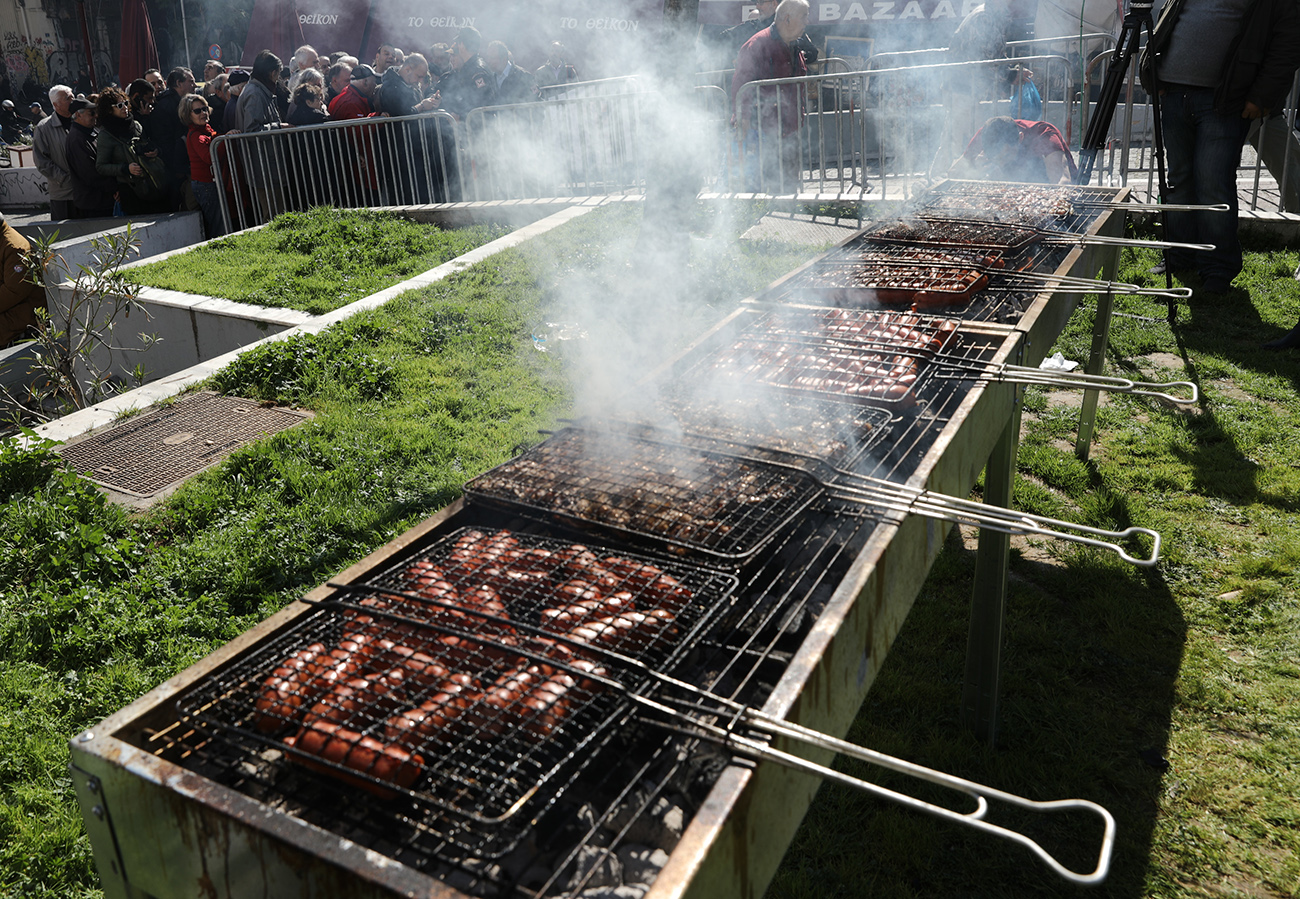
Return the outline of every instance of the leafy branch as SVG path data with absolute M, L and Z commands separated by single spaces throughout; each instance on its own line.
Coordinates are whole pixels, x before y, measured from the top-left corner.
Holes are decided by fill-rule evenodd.
M 35 282 L 45 289 L 47 306 L 37 310 L 36 336 L 29 346 L 30 359 L 24 359 L 30 374 L 20 392 L 0 383 L 0 398 L 16 421 L 28 420 L 47 421 L 95 404 L 129 386 L 139 386 L 147 379 L 147 371 L 138 363 L 125 381 L 113 373 L 116 354 L 145 352 L 160 339 L 156 334 L 140 333 L 137 346 L 121 345 L 116 330 L 134 311 L 147 321 L 150 314 L 138 298 L 138 287 L 122 275 L 121 268 L 141 246 L 129 222 L 123 233 L 108 233 L 91 238 L 91 261 L 73 266 L 51 249 L 58 232 L 36 240 L 29 257 Z

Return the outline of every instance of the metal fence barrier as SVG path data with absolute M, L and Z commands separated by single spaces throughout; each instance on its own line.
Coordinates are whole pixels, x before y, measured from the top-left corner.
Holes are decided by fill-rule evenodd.
M 709 166 L 716 169 L 721 146 L 718 137 L 724 131 L 729 109 L 725 93 L 715 86 L 698 86 L 690 98 L 680 103 L 669 102 L 660 92 L 642 91 L 632 93 L 561 98 L 551 101 L 474 109 L 465 119 L 465 145 L 473 177 L 464 183 L 465 198 L 478 200 L 597 195 L 644 190 L 650 152 L 668 132 L 701 144 Z
M 682 152 L 682 163 L 700 167 L 707 190 L 775 195 L 816 194 L 826 198 L 908 198 L 917 186 L 946 176 L 949 161 L 960 153 L 970 132 L 992 116 L 1020 114 L 1008 99 L 979 100 L 952 92 L 953 82 L 985 80 L 1014 63 L 1033 69 L 1043 102 L 1042 119 L 1057 125 L 1074 147 L 1087 122 L 1088 104 L 1080 104 L 1112 50 L 1085 68 L 1080 86 L 1065 56 L 1043 55 L 964 63 L 933 62 L 943 51 L 904 51 L 871 57 L 865 70 L 751 82 L 743 87 L 735 108 L 752 128 L 732 128 L 733 106 L 719 83 L 727 73 L 700 73 L 693 94 L 668 98 L 628 77 L 568 85 L 565 95 L 540 102 L 476 109 L 461 124 L 441 110 L 403 118 L 377 118 L 218 136 L 211 146 L 224 226 L 233 231 L 264 223 L 279 212 L 326 204 L 344 207 L 421 204 L 451 201 L 597 195 L 645 190 L 648 166 L 663 166 L 664 153 Z M 1282 114 L 1255 124 L 1248 140 L 1255 151 L 1239 175 L 1245 208 L 1300 212 L 1300 147 L 1296 127 L 1299 75 Z M 1095 183 L 1128 185 L 1155 196 L 1150 107 L 1133 78 L 1112 123 L 1111 138 L 1094 174 Z M 783 100 L 801 110 L 792 132 L 775 126 Z M 662 138 L 670 133 L 682 138 L 674 151 Z
M 1069 59 L 1047 55 L 958 63 L 924 62 L 938 57 L 938 51 L 912 51 L 887 55 L 890 60 L 913 64 L 870 67 L 862 72 L 836 73 L 750 82 L 741 88 L 736 103 L 738 126 L 735 162 L 717 184 L 717 189 L 780 195 L 799 192 L 846 198 L 861 197 L 879 187 L 878 198 L 907 197 L 915 184 L 945 177 L 950 163 L 961 155 L 969 138 L 988 117 L 1025 114 L 1008 99 L 988 99 L 960 88 L 978 80 L 992 85 L 1012 62 L 1041 74 L 1042 114 L 1038 116 L 1068 133 L 1073 96 Z M 791 104 L 802 104 L 808 113 L 789 131 Z M 787 111 L 786 128 L 775 127 L 783 102 Z
M 325 205 L 352 208 L 386 205 L 415 205 L 464 199 L 455 118 L 440 110 L 401 118 L 376 117 L 300 127 L 284 127 L 254 133 L 221 135 L 212 141 L 213 170 L 226 232 L 263 224 L 281 212 Z

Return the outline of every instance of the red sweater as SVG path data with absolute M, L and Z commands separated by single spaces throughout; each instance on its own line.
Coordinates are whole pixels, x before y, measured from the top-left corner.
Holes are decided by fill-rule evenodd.
M 211 151 L 211 140 L 217 136 L 216 131 L 206 123 L 200 127 L 191 126 L 186 137 L 186 147 L 190 163 L 190 177 L 192 181 L 207 182 L 213 182 Z
M 332 120 L 337 120 L 370 117 L 373 113 L 373 108 L 370 101 L 349 84 L 328 106 L 329 115 Z
M 782 41 L 774 23 L 750 38 L 740 50 L 733 79 L 732 94 L 736 117 L 744 128 L 751 127 L 757 98 L 761 114 L 761 124 L 764 129 L 774 129 L 779 117 L 782 135 L 793 133 L 798 128 L 804 114 L 803 85 L 787 85 L 777 88 L 741 90 L 742 86 L 751 81 L 806 76 L 808 72 L 803 53 Z

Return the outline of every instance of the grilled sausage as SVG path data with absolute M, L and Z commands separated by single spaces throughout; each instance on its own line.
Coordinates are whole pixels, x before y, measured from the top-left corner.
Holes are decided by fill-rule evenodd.
M 277 729 L 295 717 L 303 704 L 308 702 L 312 693 L 310 685 L 316 671 L 328 650 L 324 643 L 315 643 L 296 651 L 278 665 L 264 682 L 263 689 L 253 704 L 259 714 L 255 720 L 255 726 L 258 731 L 268 733 Z
M 405 788 L 410 787 L 419 776 L 424 764 L 423 758 L 395 744 L 386 744 L 333 722 L 319 721 L 284 740 L 285 744 L 307 755 L 291 754 L 293 759 L 304 766 L 360 787 L 383 799 L 392 799 L 397 793 L 360 777 L 350 776 L 336 768 L 313 761 L 312 756 Z
M 385 723 L 385 737 L 411 749 L 427 739 L 434 738 L 448 730 L 449 726 L 458 719 L 478 696 L 472 689 L 473 680 L 468 674 L 453 674 L 446 678 L 435 693 L 416 707 L 409 708 L 389 718 Z

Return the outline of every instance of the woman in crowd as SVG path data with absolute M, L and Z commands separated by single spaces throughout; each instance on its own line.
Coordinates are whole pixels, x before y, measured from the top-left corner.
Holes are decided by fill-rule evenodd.
M 304 81 L 297 87 L 294 93 L 288 123 L 297 126 L 323 124 L 327 119 L 327 114 L 324 108 L 324 95 L 321 85 Z
M 298 84 L 291 90 L 286 121 L 290 124 L 314 124 L 318 122 L 294 122 L 295 114 L 299 112 L 298 97 L 298 87 L 309 84 L 313 84 L 321 87 L 323 96 L 325 84 L 324 76 L 318 69 L 306 69 L 300 74 Z
M 218 135 L 209 123 L 211 112 L 209 101 L 199 94 L 189 94 L 181 99 L 178 109 L 178 117 L 187 126 L 186 145 L 190 166 L 191 187 L 202 212 L 208 238 L 215 238 L 225 233 L 220 212 L 218 190 L 212 173 L 211 141 Z
M 123 211 L 129 214 L 160 212 L 165 209 L 167 195 L 166 172 L 157 150 L 142 139 L 143 128 L 132 115 L 128 94 L 115 87 L 107 87 L 98 95 L 98 122 L 100 130 L 96 143 L 96 170 L 102 176 L 114 178 L 121 184 L 120 199 Z

